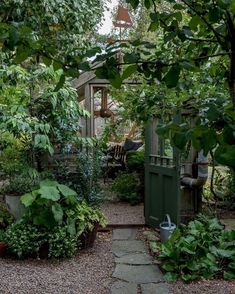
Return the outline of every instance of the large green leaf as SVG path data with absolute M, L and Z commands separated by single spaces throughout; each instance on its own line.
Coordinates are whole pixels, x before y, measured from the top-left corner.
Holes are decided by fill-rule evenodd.
M 218 147 L 215 152 L 215 158 L 217 162 L 223 165 L 226 165 L 235 168 L 235 145 L 231 145 L 223 144 Z
M 173 66 L 172 66 L 165 76 L 164 78 L 165 84 L 166 82 L 167 87 L 172 88 L 170 87 L 175 87 L 178 83 L 179 78 L 180 74 L 180 66 L 176 65 L 175 65 Z
M 123 80 L 128 78 L 129 77 L 134 73 L 137 71 L 137 65 L 131 65 L 126 68 L 125 69 L 123 72 L 122 77 Z
M 52 205 L 52 210 L 54 217 L 56 221 L 56 222 L 61 223 L 62 223 L 64 212 L 63 214 L 63 210 L 60 204 L 58 203 L 54 203 L 56 204 Z
M 58 182 L 47 179 L 40 182 L 40 187 L 47 186 L 57 187 L 58 183 Z
M 21 203 L 26 207 L 28 207 L 32 205 L 32 204 L 35 200 L 38 194 L 38 190 L 34 190 L 36 191 L 32 191 L 31 193 L 27 193 L 23 195 L 20 199 Z
M 60 199 L 60 195 L 59 191 L 56 187 L 50 186 L 42 186 L 38 191 L 41 196 L 41 198 L 43 198 L 54 201 L 58 201 Z
M 65 185 L 61 184 L 57 184 L 59 185 L 57 186 L 60 191 L 62 194 L 62 195 L 66 197 L 71 196 L 76 196 L 77 194 L 76 192 Z
M 39 210 L 41 211 L 37 211 L 39 212 L 33 216 L 33 223 L 36 225 L 40 225 L 44 226 L 48 228 L 53 228 L 56 224 L 56 220 L 55 222 L 54 216 L 51 210 L 49 210 L 49 208 L 46 208 L 44 207 Z

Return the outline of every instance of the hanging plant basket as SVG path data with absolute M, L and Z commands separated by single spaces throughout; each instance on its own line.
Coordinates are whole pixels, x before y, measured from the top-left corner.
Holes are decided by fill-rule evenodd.
M 86 231 L 81 234 L 79 238 L 79 246 L 81 249 L 85 249 L 93 247 L 97 234 L 98 229 L 99 225 L 99 223 L 95 223 L 94 228 L 90 231 Z

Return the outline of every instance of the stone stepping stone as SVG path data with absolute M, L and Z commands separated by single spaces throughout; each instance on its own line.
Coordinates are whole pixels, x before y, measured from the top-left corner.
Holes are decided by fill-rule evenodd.
M 136 294 L 137 292 L 137 284 L 129 283 L 120 281 L 116 281 L 112 286 L 111 290 L 111 294 Z
M 113 253 L 116 257 L 120 257 L 130 253 L 138 253 L 136 252 L 143 253 L 147 253 L 148 251 L 147 246 L 141 241 L 135 240 L 131 240 L 127 241 L 126 240 L 122 241 L 113 241 L 112 247 L 112 251 Z
M 135 229 L 131 229 L 127 228 L 125 229 L 117 229 L 113 230 L 113 240 L 135 240 L 137 232 L 137 230 Z
M 113 274 L 113 277 L 125 281 L 132 283 L 141 284 L 154 283 L 163 282 L 164 280 L 163 276 L 159 269 L 156 265 L 133 265 L 117 264 L 115 270 Z
M 119 257 L 115 257 L 115 263 L 125 264 L 134 265 L 148 265 L 153 263 L 151 256 L 149 254 L 141 253 L 130 253 L 130 254 Z
M 141 287 L 141 293 L 144 294 L 169 294 L 169 288 L 167 284 L 165 283 L 161 283 L 155 284 L 151 283 L 149 284 L 142 284 Z

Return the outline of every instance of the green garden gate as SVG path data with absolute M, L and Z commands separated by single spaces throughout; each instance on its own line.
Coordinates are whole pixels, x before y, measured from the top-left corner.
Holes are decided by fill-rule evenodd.
M 170 147 L 169 141 L 160 139 L 156 133 L 157 123 L 157 119 L 154 119 L 151 124 L 148 125 L 146 129 L 145 140 L 146 147 L 145 148 L 146 152 L 145 159 L 145 220 L 147 225 L 154 227 L 158 227 L 163 220 L 166 214 L 169 214 L 173 222 L 178 224 L 180 219 L 180 175 L 179 152 L 175 149 Z

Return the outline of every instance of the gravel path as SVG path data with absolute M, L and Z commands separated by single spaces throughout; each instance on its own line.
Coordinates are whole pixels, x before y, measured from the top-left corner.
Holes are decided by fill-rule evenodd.
M 144 207 L 143 203 L 138 205 L 131 206 L 131 205 L 125 202 L 106 202 L 102 204 L 101 208 L 104 213 L 108 219 L 108 224 L 113 225 L 123 225 L 134 225 L 136 224 L 141 225 L 145 224 L 144 215 Z
M 109 294 L 111 286 L 114 280 L 111 277 L 113 271 L 114 265 L 113 257 L 111 252 L 112 238 L 112 234 L 108 232 L 103 233 L 99 232 L 95 245 L 92 249 L 84 251 L 74 258 L 62 261 L 50 260 L 29 260 L 21 261 L 6 259 L 0 259 L 0 294 L 53 294 L 62 294 L 66 293 L 73 294 Z

